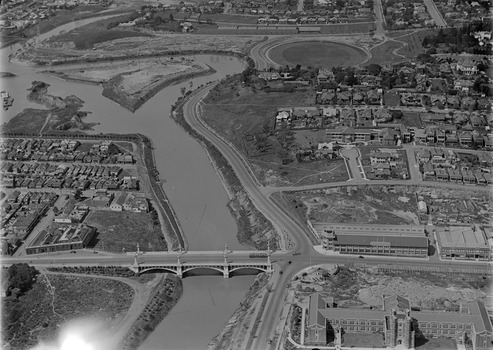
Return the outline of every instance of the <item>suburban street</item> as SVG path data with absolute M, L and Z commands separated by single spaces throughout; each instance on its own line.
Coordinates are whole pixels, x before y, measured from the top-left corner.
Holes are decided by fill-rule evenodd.
M 424 0 L 424 3 L 427 8 L 428 11 L 433 20 L 438 27 L 447 27 L 447 23 L 446 22 L 442 16 L 433 0 Z

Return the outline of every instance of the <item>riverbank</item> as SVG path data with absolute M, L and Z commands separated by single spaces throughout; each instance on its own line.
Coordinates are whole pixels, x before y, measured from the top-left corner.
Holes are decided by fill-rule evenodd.
M 272 224 L 254 205 L 242 185 L 236 174 L 231 166 L 218 149 L 208 140 L 203 136 L 194 130 L 186 121 L 184 117 L 183 106 L 187 98 L 186 97 L 177 102 L 171 114 L 171 118 L 184 128 L 186 132 L 198 140 L 206 149 L 217 172 L 221 173 L 221 178 L 225 181 L 224 185 L 227 187 L 227 191 L 232 197 L 228 203 L 228 208 L 236 222 L 237 226 L 237 238 L 240 243 L 261 250 L 266 250 L 269 244 L 270 249 L 280 249 L 279 239 Z
M 86 130 L 91 130 L 98 123 L 86 123 L 81 120 L 90 112 L 80 111 L 85 102 L 76 96 L 72 95 L 63 98 L 48 94 L 48 88 L 50 85 L 40 81 L 34 81 L 29 91 L 27 98 L 30 101 L 41 105 L 49 109 L 37 109 L 29 108 L 25 109 L 3 125 L 2 133 L 9 134 L 14 133 L 18 135 L 27 134 L 35 134 L 39 136 L 45 133 L 54 133 L 58 132 L 62 133 Z
M 134 112 L 151 98 L 164 88 L 170 85 L 180 83 L 195 77 L 209 75 L 215 73 L 216 71 L 210 67 L 205 65 L 193 65 L 190 72 L 172 74 L 161 78 L 156 78 L 134 93 L 125 88 L 125 80 L 133 79 L 131 74 L 120 74 L 103 84 L 103 90 L 102 95 L 107 98 L 115 102 L 130 111 Z
M 0 72 L 0 77 L 3 78 L 12 78 L 18 76 L 14 74 L 9 72 Z
M 86 320 L 85 330 L 92 330 L 92 341 L 104 341 L 107 335 L 106 331 L 117 325 L 124 316 L 128 312 L 136 293 L 131 284 L 122 278 L 66 274 L 48 272 L 41 270 L 31 289 L 24 294 L 19 296 L 13 294 L 2 299 L 2 336 L 4 344 L 9 344 L 11 348 L 20 349 L 32 348 L 40 344 L 55 344 L 60 338 L 60 329 L 70 329 L 70 325 L 79 320 Z M 96 324 L 99 329 L 93 329 Z M 77 333 L 81 335 L 80 328 Z
M 245 295 L 239 306 L 229 320 L 227 326 L 215 337 L 211 341 L 208 346 L 208 350 L 226 350 L 234 348 L 241 349 L 245 340 L 248 339 L 247 330 L 252 323 L 255 312 L 259 303 L 262 304 L 265 295 L 268 291 L 265 288 L 270 279 L 270 275 L 266 273 L 260 273 L 256 278 Z
M 154 287 L 152 296 L 147 303 L 144 309 L 132 326 L 125 337 L 120 344 L 118 348 L 124 350 L 137 349 L 167 315 L 179 300 L 183 292 L 182 279 L 173 274 L 166 274 L 165 278 L 158 284 Z
M 157 171 L 151 140 L 143 135 L 139 135 L 142 142 L 137 144 L 139 153 L 143 160 L 145 170 L 146 169 L 148 180 L 150 187 L 158 205 L 155 208 L 159 216 L 161 224 L 164 229 L 163 234 L 167 233 L 168 251 L 183 249 L 186 250 L 188 246 L 186 239 L 180 224 L 167 196 L 159 180 L 159 172 Z

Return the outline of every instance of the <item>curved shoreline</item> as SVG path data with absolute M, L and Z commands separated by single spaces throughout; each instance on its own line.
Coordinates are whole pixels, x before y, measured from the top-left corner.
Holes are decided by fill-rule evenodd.
M 115 92 L 111 79 L 102 85 L 103 87 L 102 96 L 103 96 L 115 102 L 133 113 L 161 90 L 171 85 L 175 85 L 199 76 L 205 76 L 214 74 L 217 71 L 210 67 L 203 71 L 180 74 L 169 79 L 165 79 L 152 88 L 145 94 L 135 99 L 130 99 L 127 94 L 123 94 Z M 121 75 L 117 75 L 116 80 Z

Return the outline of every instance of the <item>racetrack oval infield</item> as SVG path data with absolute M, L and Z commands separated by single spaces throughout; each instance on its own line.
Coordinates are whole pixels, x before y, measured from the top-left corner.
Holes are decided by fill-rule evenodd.
M 367 57 L 366 53 L 362 50 L 352 46 L 344 44 L 332 42 L 309 41 L 299 42 L 287 43 L 276 46 L 269 50 L 268 55 L 271 60 L 282 66 L 288 65 L 293 67 L 299 64 L 303 67 L 310 66 L 320 68 L 330 68 L 340 66 L 354 66 L 364 61 Z

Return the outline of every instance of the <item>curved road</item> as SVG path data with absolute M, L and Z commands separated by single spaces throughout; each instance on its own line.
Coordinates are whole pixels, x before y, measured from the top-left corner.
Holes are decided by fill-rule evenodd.
M 278 229 L 287 234 L 295 241 L 296 251 L 302 254 L 293 257 L 289 253 L 273 256 L 273 262 L 277 262 L 277 267 L 274 278 L 270 282 L 271 286 L 267 301 L 261 318 L 262 326 L 258 327 L 257 334 L 250 335 L 252 342 L 249 348 L 256 349 L 271 349 L 275 347 L 276 341 L 269 342 L 277 337 L 275 330 L 280 318 L 287 292 L 286 288 L 295 273 L 313 263 L 341 263 L 359 261 L 356 256 L 326 256 L 315 252 L 306 233 L 310 234 L 306 227 L 302 227 L 273 202 L 270 196 L 274 189 L 261 186 L 248 168 L 246 161 L 240 153 L 201 120 L 199 110 L 200 102 L 216 84 L 211 84 L 195 91 L 184 104 L 183 109 L 185 119 L 194 129 L 205 137 L 217 147 L 230 164 L 258 210 L 268 217 Z M 391 263 L 396 263 L 396 258 L 380 257 L 365 258 L 365 262 L 372 264 Z M 441 262 L 424 259 L 411 259 L 416 265 L 440 266 Z M 466 263 L 464 265 L 470 268 L 474 266 L 484 268 L 490 266 L 483 263 Z M 396 184 L 402 184 L 411 185 L 416 184 L 408 181 L 395 181 Z M 392 181 L 382 181 L 382 184 L 391 185 Z M 275 191 L 286 190 L 283 188 L 275 188 Z M 454 262 L 450 264 L 458 267 L 459 263 Z M 339 186 L 350 183 L 339 183 L 334 185 Z M 320 184 L 319 187 L 327 187 L 327 184 Z M 291 264 L 285 260 L 292 260 Z M 409 259 L 398 259 L 400 261 Z M 372 185 L 377 183 L 372 181 Z

